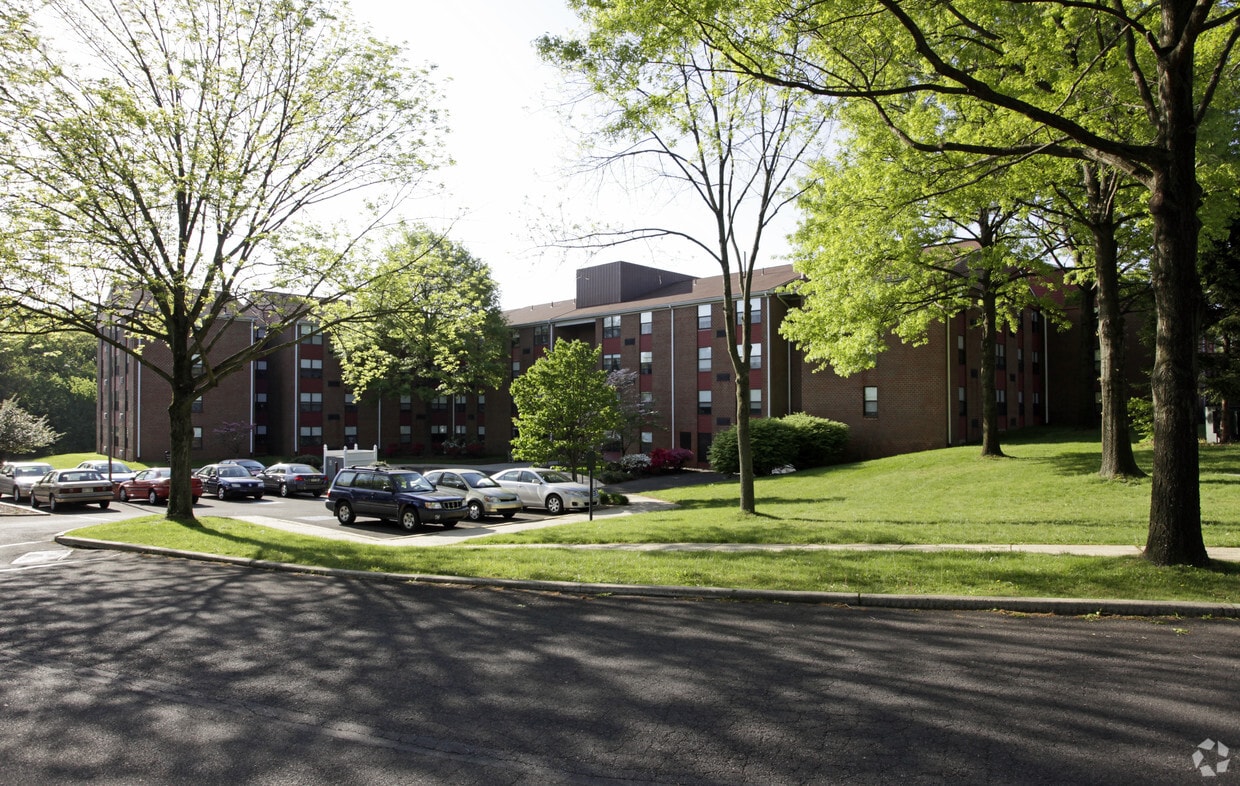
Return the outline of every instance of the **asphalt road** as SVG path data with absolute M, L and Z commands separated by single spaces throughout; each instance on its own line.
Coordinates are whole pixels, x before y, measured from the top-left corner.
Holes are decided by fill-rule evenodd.
M 1240 715 L 1235 690 L 1240 623 L 1222 620 L 1127 620 L 854 609 L 840 607 L 573 596 L 323 578 L 120 553 L 94 552 L 12 566 L 0 552 L 0 781 L 27 784 L 71 783 L 408 784 L 1201 783 L 1192 755 L 1211 768 L 1231 759 L 1196 747 L 1207 739 L 1240 746 Z M 6 541 L 18 535 L 0 520 Z

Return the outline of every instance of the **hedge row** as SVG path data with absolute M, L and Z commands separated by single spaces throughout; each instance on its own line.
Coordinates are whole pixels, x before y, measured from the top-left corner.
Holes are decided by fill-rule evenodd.
M 794 413 L 783 417 L 755 419 L 750 422 L 750 439 L 755 475 L 768 475 L 774 470 L 788 465 L 800 469 L 829 464 L 838 461 L 847 443 L 849 430 L 846 424 L 802 413 Z M 739 472 L 736 430 L 734 426 L 727 430 L 716 434 L 709 450 L 708 456 L 712 469 L 718 472 L 732 474 Z

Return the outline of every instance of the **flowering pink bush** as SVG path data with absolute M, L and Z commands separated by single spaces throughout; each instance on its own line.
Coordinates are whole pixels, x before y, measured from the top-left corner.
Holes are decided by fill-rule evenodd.
M 650 452 L 650 470 L 657 472 L 669 472 L 681 470 L 687 462 L 691 461 L 694 457 L 693 451 L 681 448 L 671 449 L 656 448 Z

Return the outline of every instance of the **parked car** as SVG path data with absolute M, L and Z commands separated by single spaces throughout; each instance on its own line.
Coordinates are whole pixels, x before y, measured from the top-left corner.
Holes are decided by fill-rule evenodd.
M 125 464 L 115 460 L 111 460 L 111 470 L 109 474 L 109 460 L 103 459 L 101 460 L 88 460 L 80 462 L 77 468 L 82 469 L 92 469 L 98 472 L 106 479 L 110 478 L 115 488 L 121 483 L 133 478 L 136 472 Z
M 425 522 L 439 523 L 446 529 L 453 528 L 467 513 L 464 496 L 458 494 L 439 491 L 417 471 L 374 467 L 351 467 L 338 472 L 324 502 L 342 525 L 349 525 L 359 516 L 375 517 L 384 520 L 397 520 L 406 531 L 415 531 Z
M 250 496 L 257 500 L 263 498 L 265 489 L 262 482 L 249 474 L 245 467 L 229 463 L 208 464 L 197 472 L 202 484 L 202 493 L 209 495 L 213 495 L 222 500 L 232 496 Z
M 478 521 L 488 515 L 500 515 L 509 520 L 523 507 L 519 496 L 513 491 L 503 488 L 494 480 L 480 470 L 467 468 L 454 468 L 430 471 L 425 474 L 426 479 L 438 489 L 445 489 L 465 494 L 469 520 Z
M 15 502 L 20 502 L 24 497 L 29 498 L 29 488 L 40 478 L 53 469 L 52 465 L 42 462 L 9 462 L 0 467 L 0 496 L 7 495 L 12 496 Z
M 38 508 L 42 502 L 46 502 L 52 511 L 65 504 L 79 504 L 98 503 L 101 509 L 108 509 L 114 493 L 113 486 L 104 476 L 94 469 L 84 468 L 75 468 L 48 471 L 30 487 L 30 503 L 32 508 Z
M 265 469 L 263 464 L 255 460 L 251 459 L 239 458 L 241 459 L 230 459 L 219 462 L 222 464 L 234 464 L 244 467 L 251 476 L 257 476 Z
M 170 494 L 172 472 L 169 467 L 145 469 L 137 473 L 133 479 L 124 482 L 120 485 L 119 496 L 121 501 L 144 499 L 153 505 L 160 501 L 167 502 Z M 190 476 L 192 500 L 196 504 L 203 493 L 202 478 L 195 476 Z
M 319 497 L 326 489 L 328 484 L 325 475 L 310 465 L 298 463 L 277 463 L 265 469 L 257 475 L 264 485 L 265 490 L 277 492 L 284 497 L 303 492 Z
M 544 508 L 553 515 L 576 509 L 584 510 L 590 506 L 591 494 L 589 487 L 575 480 L 568 474 L 560 470 L 545 468 L 516 468 L 502 471 L 491 476 L 499 485 L 516 493 L 524 506 Z M 593 504 L 598 505 L 598 495 L 596 490 L 593 494 Z

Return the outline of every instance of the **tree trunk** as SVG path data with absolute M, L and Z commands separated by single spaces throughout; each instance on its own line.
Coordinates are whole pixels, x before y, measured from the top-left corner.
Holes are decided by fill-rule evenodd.
M 1156 565 L 1188 564 L 1201 567 L 1209 563 L 1201 532 L 1199 475 L 1197 346 L 1202 298 L 1197 266 L 1199 223 L 1197 208 L 1200 195 L 1195 169 L 1196 127 L 1193 103 L 1194 48 L 1177 38 L 1188 23 L 1189 10 L 1178 4 L 1164 3 L 1162 41 L 1169 45 L 1159 63 L 1159 92 L 1165 115 L 1159 141 L 1167 152 L 1153 173 L 1150 185 L 1150 209 L 1153 220 L 1154 250 L 1151 262 L 1151 278 L 1156 316 L 1156 351 L 1151 381 L 1154 415 L 1154 457 L 1148 537 L 1144 557 Z
M 1101 460 L 1100 475 L 1106 478 L 1143 477 L 1145 473 L 1137 466 L 1130 439 L 1127 411 L 1127 388 L 1124 359 L 1125 340 L 1123 319 L 1120 308 L 1118 254 L 1114 225 L 1110 223 L 1096 223 L 1092 227 L 1095 251 L 1095 271 L 1097 279 L 1098 333 L 1101 362 L 1101 395 L 1102 399 Z
M 191 384 L 188 388 L 181 385 L 174 386 L 172 400 L 168 408 L 170 428 L 170 450 L 169 454 L 172 476 L 166 514 L 166 518 L 185 521 L 194 521 L 192 490 L 190 482 L 191 465 L 191 451 L 193 438 L 192 407 L 196 395 Z
M 982 305 L 983 303 L 981 354 L 979 373 L 981 380 L 982 414 L 982 457 L 1003 457 L 1003 453 L 1000 444 L 996 395 L 996 295 L 990 287 L 988 276 L 983 280 Z

